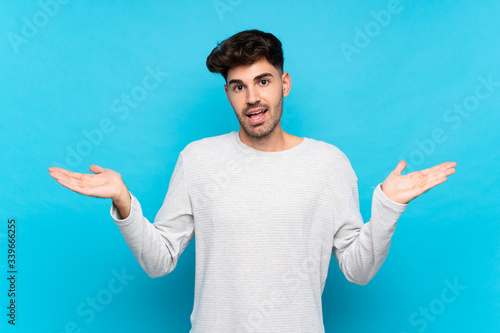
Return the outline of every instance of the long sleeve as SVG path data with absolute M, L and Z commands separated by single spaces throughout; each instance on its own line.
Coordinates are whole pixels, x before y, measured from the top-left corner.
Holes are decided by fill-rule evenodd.
M 406 208 L 408 204 L 400 204 L 389 199 L 382 190 L 380 184 L 374 189 L 372 202 L 371 217 L 370 222 L 364 223 L 360 211 L 358 194 L 357 179 L 352 186 L 347 203 L 347 209 L 341 225 L 336 232 L 334 236 L 334 244 L 333 253 L 339 264 L 341 270 L 344 274 L 348 281 L 361 285 L 365 285 L 375 276 L 388 254 L 391 243 L 391 239 L 396 227 L 397 221 Z
M 112 203 L 110 213 L 137 261 L 147 274 L 153 278 L 163 276 L 171 272 L 175 267 L 180 256 L 194 235 L 194 223 L 191 202 L 188 194 L 185 177 L 182 156 L 182 152 L 178 159 L 170 181 L 168 190 L 162 206 L 151 224 L 143 215 L 140 203 L 130 191 L 131 201 L 131 210 L 128 218 L 122 219 L 116 206 Z

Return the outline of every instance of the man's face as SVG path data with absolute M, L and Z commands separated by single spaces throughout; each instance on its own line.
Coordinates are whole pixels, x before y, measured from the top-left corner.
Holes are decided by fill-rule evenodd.
M 281 76 L 277 69 L 264 58 L 250 65 L 242 65 L 231 68 L 228 72 L 227 79 L 228 84 L 224 85 L 227 97 L 240 123 L 240 133 L 243 129 L 247 135 L 255 138 L 259 138 L 267 135 L 275 130 L 280 130 L 280 119 L 282 115 L 283 103 L 283 97 L 288 96 L 291 82 L 288 72 L 286 72 Z M 251 117 L 248 115 L 262 110 L 266 111 Z

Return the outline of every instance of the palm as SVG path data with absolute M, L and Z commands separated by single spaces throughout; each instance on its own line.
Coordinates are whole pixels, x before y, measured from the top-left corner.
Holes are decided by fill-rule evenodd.
M 406 175 L 401 175 L 401 173 L 406 167 L 406 161 L 400 161 L 397 166 L 384 181 L 382 184 L 382 189 L 388 198 L 398 203 L 405 204 L 434 187 L 442 183 L 448 179 L 446 177 L 454 173 L 455 171 L 456 162 L 445 162 L 430 168 L 410 173 Z
M 91 165 L 89 169 L 95 174 L 85 174 L 68 171 L 62 168 L 54 167 L 49 168 L 51 176 L 57 180 L 62 185 L 73 191 L 84 195 L 105 198 L 118 198 L 124 186 L 121 176 L 119 173 L 110 169 L 105 169 L 95 165 Z

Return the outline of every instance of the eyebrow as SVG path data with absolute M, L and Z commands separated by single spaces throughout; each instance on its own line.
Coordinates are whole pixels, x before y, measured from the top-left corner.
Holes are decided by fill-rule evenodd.
M 260 74 L 254 78 L 254 81 L 257 81 L 265 77 L 275 77 L 270 73 L 266 73 L 268 72 Z M 243 81 L 239 79 L 233 79 L 228 82 L 228 86 L 229 85 L 237 83 L 238 84 L 243 84 Z

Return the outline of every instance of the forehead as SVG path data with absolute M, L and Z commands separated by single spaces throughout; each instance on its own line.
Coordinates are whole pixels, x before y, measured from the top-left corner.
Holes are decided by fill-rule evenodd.
M 263 73 L 270 73 L 277 78 L 278 72 L 272 64 L 268 62 L 266 58 L 263 58 L 249 65 L 241 65 L 230 68 L 228 72 L 227 79 L 228 83 L 232 80 L 251 81 L 257 76 Z

